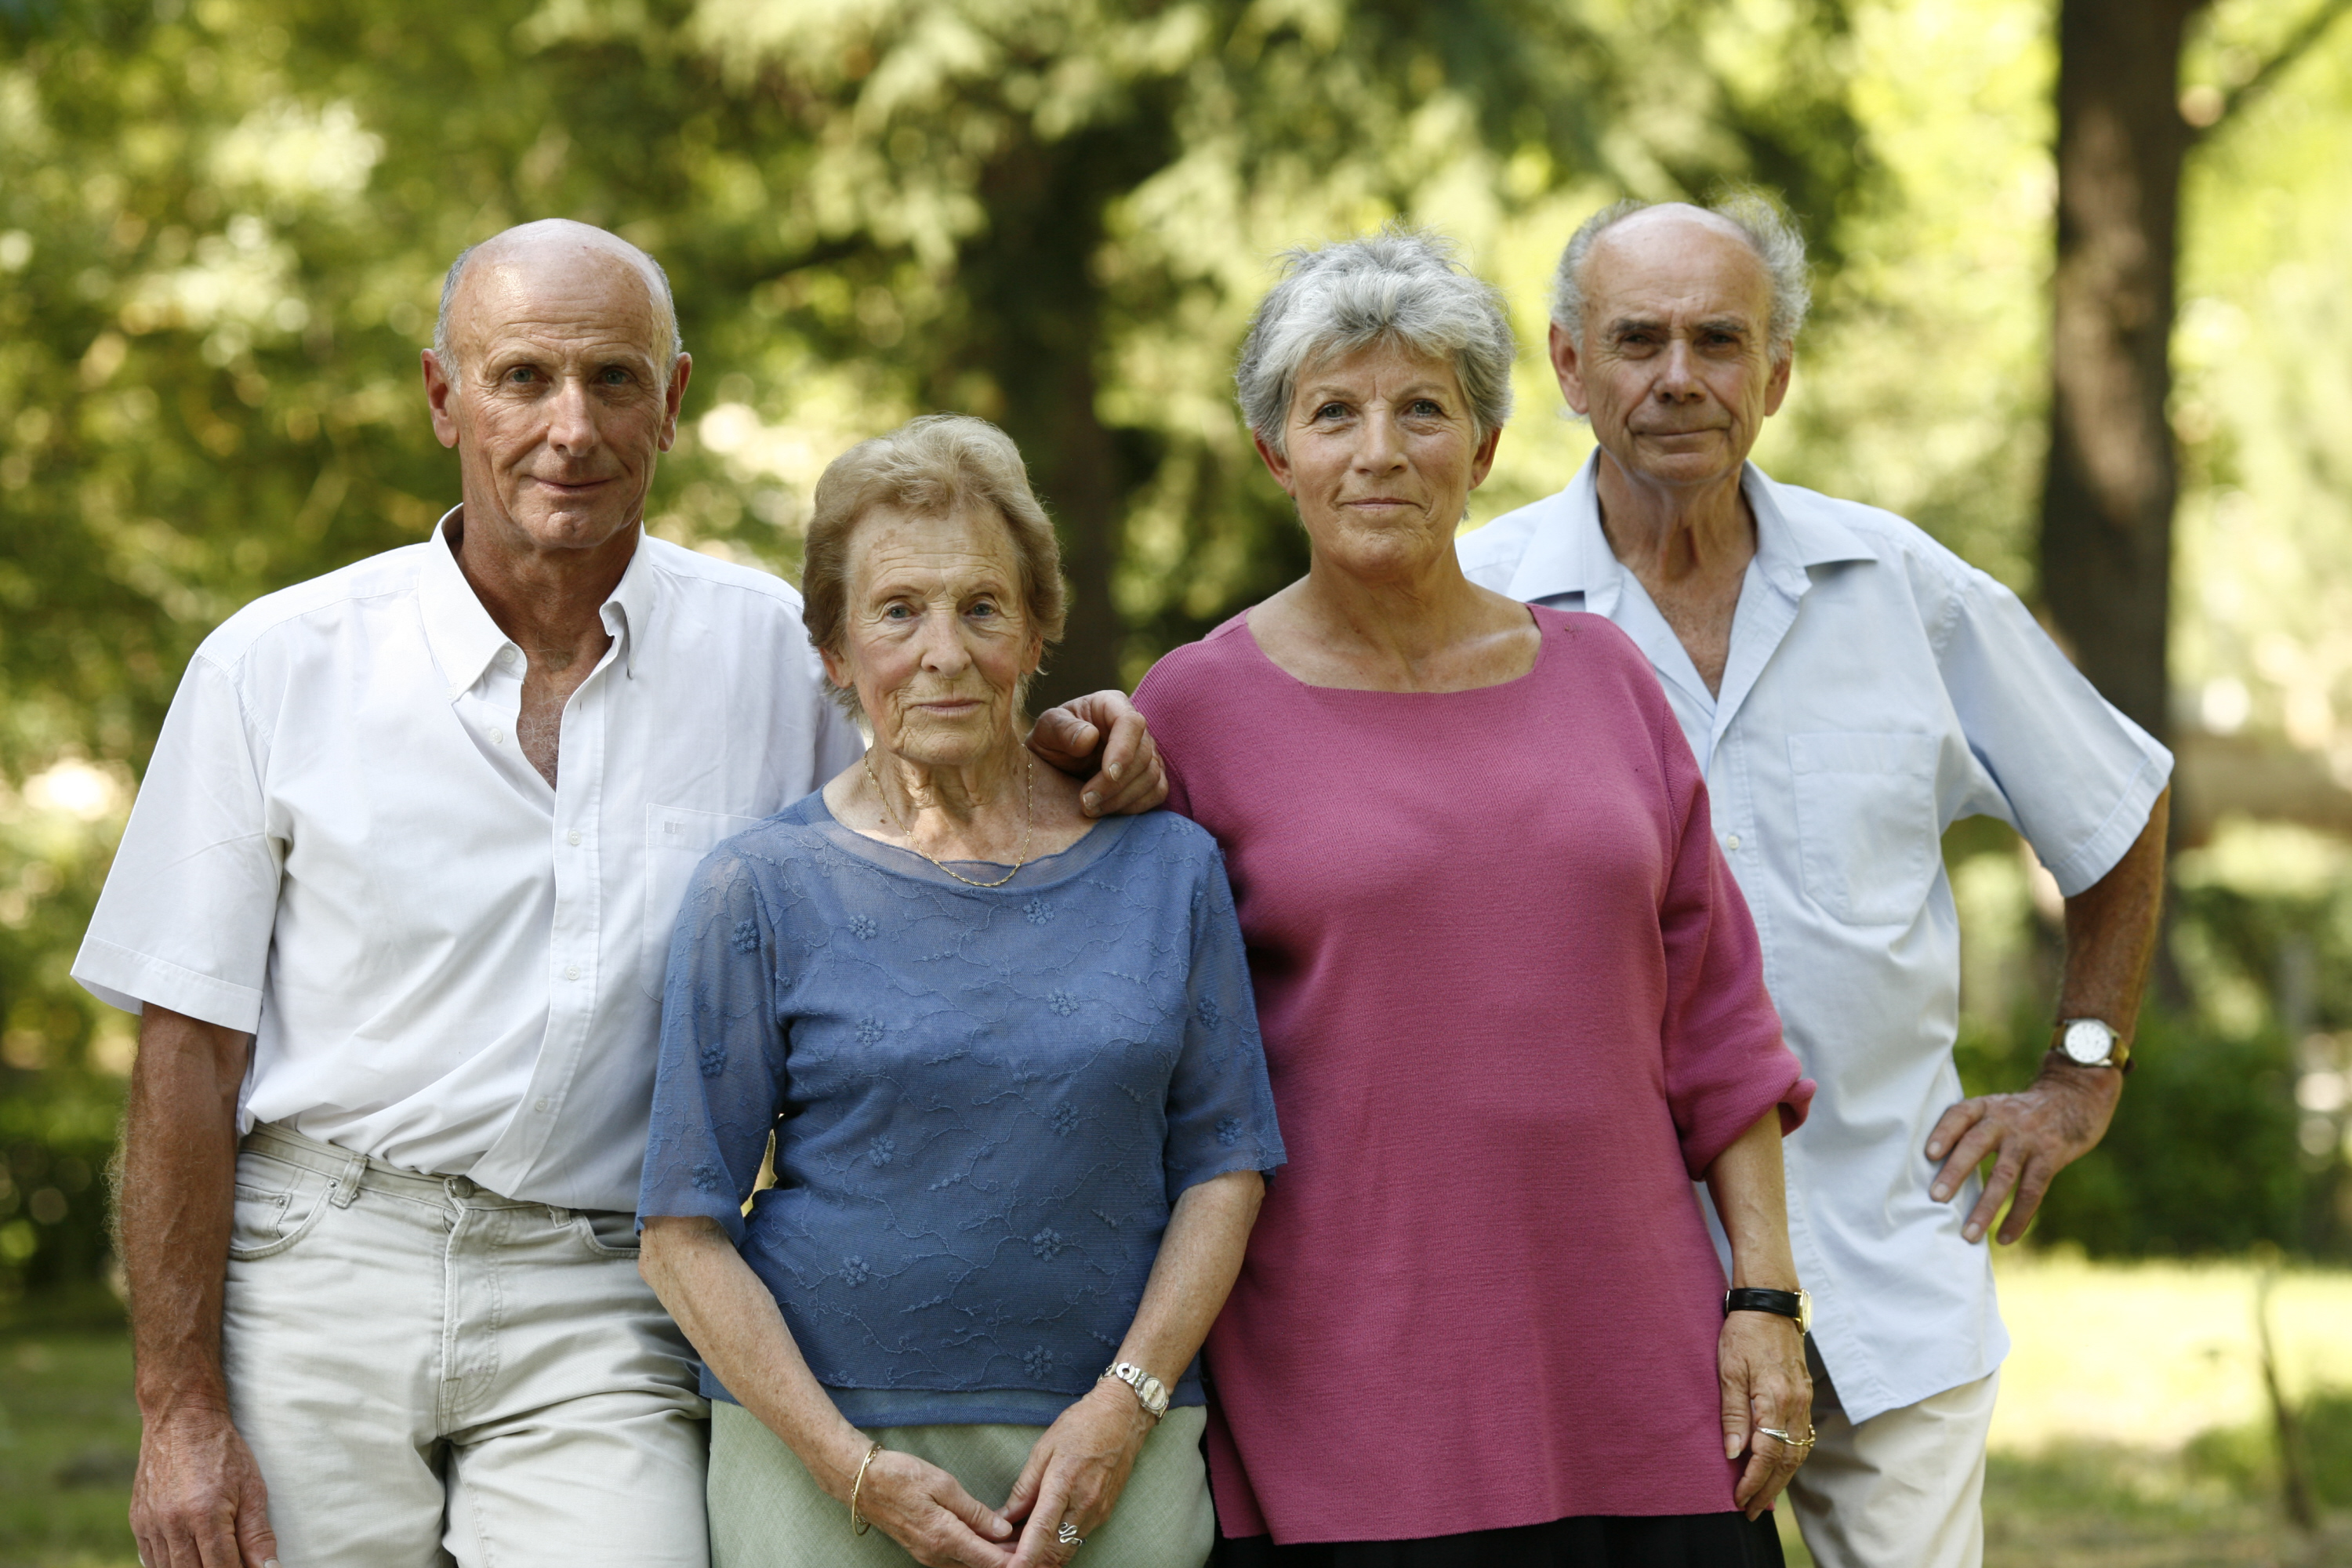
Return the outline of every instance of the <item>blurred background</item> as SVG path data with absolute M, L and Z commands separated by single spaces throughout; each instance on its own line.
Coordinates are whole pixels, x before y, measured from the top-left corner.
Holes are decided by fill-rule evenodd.
M 846 444 L 931 408 L 982 413 L 1015 434 L 1064 531 L 1076 606 L 1053 691 L 1120 683 L 1303 569 L 1303 542 L 1233 410 L 1227 371 L 1276 252 L 1405 216 L 1446 230 L 1511 297 L 1523 336 L 1518 410 L 1474 522 L 1559 488 L 1587 452 L 1543 364 L 1544 282 L 1566 235 L 1598 204 L 1756 183 L 1784 195 L 1814 245 L 1819 308 L 1758 459 L 1777 477 L 1897 510 L 2021 593 L 2104 691 L 2179 752 L 2175 898 L 2137 1072 L 2105 1145 L 2063 1177 L 2027 1244 L 2000 1262 L 2013 1333 L 1987 1502 L 1992 1562 L 2038 1564 L 2352 1562 L 2352 0 L 0 0 L 0 1564 L 128 1564 L 122 1514 L 137 1430 L 106 1223 L 108 1169 L 134 1036 L 66 973 L 165 705 L 196 641 L 249 597 L 421 536 L 457 495 L 455 461 L 431 439 L 416 369 L 450 256 L 514 221 L 564 215 L 615 228 L 668 266 L 695 370 L 682 437 L 655 490 L 655 533 L 793 577 L 813 480 Z M 2045 1044 L 2057 955 L 2057 890 L 2005 828 L 1977 822 L 1946 844 L 1967 934 L 1961 1067 L 1973 1089 L 2021 1085 Z

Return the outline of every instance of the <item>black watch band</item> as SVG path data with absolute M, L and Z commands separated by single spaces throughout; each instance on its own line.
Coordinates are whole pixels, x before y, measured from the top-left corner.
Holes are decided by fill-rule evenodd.
M 1809 1314 L 1802 1292 L 1754 1288 L 1739 1288 L 1727 1290 L 1724 1299 L 1724 1311 L 1727 1316 L 1735 1311 L 1754 1310 L 1782 1316 L 1797 1321 L 1801 1330 L 1806 1328 Z

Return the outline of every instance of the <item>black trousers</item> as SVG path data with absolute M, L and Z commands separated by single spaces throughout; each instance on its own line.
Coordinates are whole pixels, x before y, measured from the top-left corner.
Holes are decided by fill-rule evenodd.
M 1771 1513 L 1750 1522 L 1737 1511 L 1657 1517 L 1579 1517 L 1534 1525 L 1418 1540 L 1276 1545 L 1268 1535 L 1220 1540 L 1211 1558 L 1211 1568 L 1784 1568 L 1784 1560 Z

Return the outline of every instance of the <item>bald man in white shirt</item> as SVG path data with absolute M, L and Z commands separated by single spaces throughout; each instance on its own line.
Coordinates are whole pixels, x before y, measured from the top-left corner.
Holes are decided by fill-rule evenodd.
M 459 453 L 463 500 L 428 540 L 262 598 L 206 638 L 176 696 L 74 973 L 99 997 L 142 1015 L 125 1134 L 121 1226 L 144 1427 L 131 1519 L 148 1568 L 467 1564 L 612 1563 L 702 1568 L 704 1425 L 689 1349 L 637 1275 L 634 1210 L 654 1076 L 664 960 L 685 880 L 704 851 L 815 788 L 859 754 L 857 732 L 829 700 L 788 584 L 645 536 L 641 518 L 658 454 L 670 448 L 689 374 L 666 278 L 648 256 L 604 231 L 557 220 L 507 231 L 454 264 L 424 377 L 436 437 Z M 1143 809 L 1165 793 L 1147 736 L 1118 693 L 1099 693 L 1041 721 L 1038 749 L 1073 770 L 1103 741 L 1089 810 Z
M 1787 1038 L 1820 1087 L 1810 1121 L 1785 1146 L 1791 1241 L 1811 1303 L 1818 1445 L 1788 1489 L 1809 1548 L 1823 1568 L 1966 1568 L 1981 1561 L 1983 1448 L 2006 1340 L 1981 1240 L 2013 1195 L 2001 1239 L 2021 1235 L 2053 1176 L 2099 1141 L 2117 1100 L 2158 923 L 2171 758 L 2164 749 L 2097 696 L 2010 593 L 1898 517 L 1773 481 L 1746 458 L 1784 396 L 1807 297 L 1802 241 L 1774 208 L 1752 196 L 1707 209 L 1627 203 L 1597 215 L 1570 239 L 1555 279 L 1549 356 L 1570 407 L 1590 419 L 1600 447 L 1569 489 L 1464 536 L 1459 553 L 1472 581 L 1524 600 L 1606 616 L 1644 648 L 1707 779 L 1713 827 L 1753 912 Z M 1958 1027 L 1958 929 L 1938 843 L 1950 822 L 1974 814 L 1999 816 L 2023 833 L 2066 895 L 2066 962 L 2052 1049 L 2035 1083 L 2022 1093 L 1962 1100 L 1951 1049 Z

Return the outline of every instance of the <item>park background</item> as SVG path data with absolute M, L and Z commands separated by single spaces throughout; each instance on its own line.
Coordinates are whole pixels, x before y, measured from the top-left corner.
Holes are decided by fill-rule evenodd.
M 985 414 L 1014 432 L 1064 531 L 1076 601 L 1056 689 L 1119 683 L 1300 571 L 1304 543 L 1232 408 L 1229 363 L 1278 251 L 1405 217 L 1445 230 L 1509 296 L 1522 336 L 1518 408 L 1474 522 L 1559 488 L 1590 449 L 1543 363 L 1544 282 L 1566 234 L 1598 204 L 1757 183 L 1784 196 L 1814 245 L 1817 305 L 1787 405 L 1757 453 L 1773 475 L 1898 510 L 2020 592 L 2108 695 L 2179 752 L 2174 893 L 2141 1060 L 2107 1143 L 2062 1178 L 2027 1244 L 2000 1263 L 2014 1333 L 1987 1505 L 1995 1563 L 2352 1563 L 2352 0 L 0 0 L 0 1564 L 128 1564 L 121 1515 L 137 1431 L 105 1226 L 108 1164 L 135 1037 L 66 973 L 167 701 L 200 637 L 250 597 L 421 536 L 457 497 L 455 461 L 431 439 L 415 369 L 448 258 L 512 221 L 566 215 L 616 228 L 668 266 L 696 376 L 647 517 L 656 534 L 793 577 L 813 480 L 847 443 L 936 407 Z M 1966 935 L 1962 1072 L 1977 1090 L 2021 1085 L 2044 1044 L 2057 956 L 2056 890 L 2007 829 L 1978 821 L 1946 843 Z

